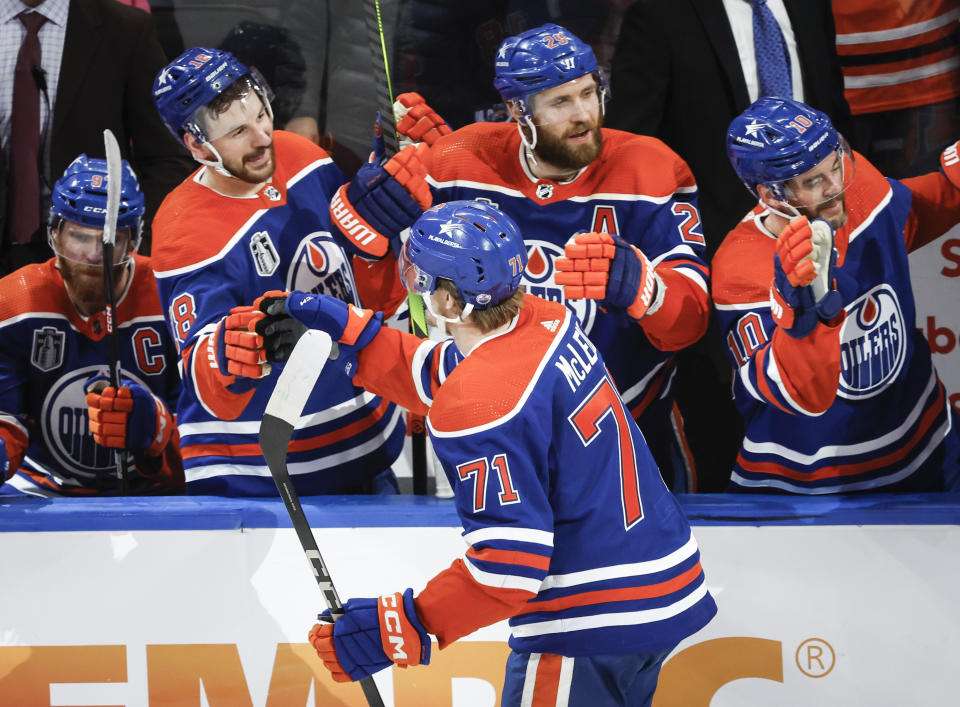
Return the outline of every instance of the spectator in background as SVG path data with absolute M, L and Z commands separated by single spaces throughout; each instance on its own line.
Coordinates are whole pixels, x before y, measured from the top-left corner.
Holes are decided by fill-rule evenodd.
M 885 174 L 897 178 L 915 176 L 936 169 L 941 151 L 956 139 L 960 121 L 960 4 L 956 0 L 832 0 L 837 32 L 836 41 L 848 101 L 852 110 L 858 148 Z
M 761 201 L 724 240 L 713 261 L 713 294 L 734 367 L 734 398 L 748 425 L 732 476 L 732 489 L 817 494 L 860 491 L 955 491 L 960 475 L 960 437 L 924 335 L 914 327 L 915 306 L 906 254 L 941 236 L 960 221 L 960 167 L 954 143 L 943 155 L 942 171 L 900 181 L 885 178 L 866 158 L 852 152 L 825 114 L 789 99 L 761 98 L 731 123 L 727 140 L 730 161 L 751 194 Z
M 724 138 L 729 122 L 761 95 L 781 94 L 806 102 L 830 115 L 841 130 L 849 135 L 849 116 L 834 44 L 833 20 L 829 0 L 773 0 L 755 5 L 749 0 L 639 0 L 627 10 L 613 57 L 611 73 L 612 98 L 605 123 L 612 127 L 661 138 L 689 164 L 699 187 L 707 258 L 711 259 L 723 238 L 753 204 L 749 194 L 743 191 L 723 152 Z M 725 348 L 714 319 L 701 341 L 680 354 L 676 397 L 686 424 L 687 438 L 696 461 L 703 490 L 723 490 L 743 434 L 742 423 L 731 401 Z M 784 70 L 769 77 L 770 59 L 759 61 L 756 54 L 767 54 L 767 41 L 774 42 L 774 59 L 788 59 Z M 759 49 L 755 46 L 754 17 L 762 29 L 771 29 L 773 37 L 761 32 Z
M 52 176 L 60 175 L 77 154 L 103 155 L 103 129 L 111 129 L 140 177 L 146 199 L 145 233 L 141 249 L 149 254 L 151 218 L 163 197 L 190 171 L 188 155 L 165 131 L 149 97 L 152 77 L 165 62 L 150 15 L 112 0 L 0 0 L 0 141 L 3 153 L 0 163 L 0 227 L 3 236 L 0 251 L 0 274 L 50 257 L 45 237 Z
M 477 121 L 505 121 L 510 119 L 509 112 L 489 80 L 497 50 L 504 39 L 546 23 L 554 23 L 567 28 L 592 48 L 601 67 L 608 70 L 623 10 L 630 0 L 577 0 L 560 3 L 541 0 L 497 0 L 481 3 L 420 0 L 400 0 L 396 34 L 397 62 L 393 72 L 398 93 L 416 91 L 456 129 Z
M 117 494 L 119 487 L 114 448 L 129 456 L 129 490 L 133 493 L 183 492 L 183 472 L 172 415 L 180 388 L 174 348 L 164 323 L 150 261 L 137 253 L 145 202 L 130 165 L 124 160 L 113 275 L 116 332 L 122 380 L 120 391 L 89 379 L 107 370 L 112 356 L 106 327 L 102 238 L 106 211 L 107 161 L 80 155 L 53 186 L 49 242 L 56 256 L 41 264 L 29 264 L 0 280 L 0 481 L 11 479 L 6 489 L 40 495 Z
M 288 0 L 266 3 L 244 0 L 226 5 L 216 0 L 153 0 L 154 12 L 174 16 L 175 25 L 166 27 L 164 40 L 170 56 L 178 56 L 186 47 L 215 47 L 229 51 L 245 64 L 256 68 L 266 80 L 274 95 L 272 102 L 276 125 L 319 144 L 322 119 L 320 112 L 321 95 L 327 64 L 326 49 L 329 30 L 328 4 L 326 0 L 311 2 Z M 368 144 L 371 127 L 366 123 Z M 365 71 L 369 66 L 369 59 L 363 64 Z M 366 41 L 361 41 L 362 47 L 366 50 Z

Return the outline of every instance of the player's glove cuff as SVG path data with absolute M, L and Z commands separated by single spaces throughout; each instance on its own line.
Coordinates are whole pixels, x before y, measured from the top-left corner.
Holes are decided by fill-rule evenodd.
M 358 350 L 366 346 L 378 332 L 382 324 L 382 314 L 368 309 L 361 309 L 329 295 L 307 293 L 300 291 L 292 291 L 286 299 L 285 306 L 290 316 L 309 328 L 325 331 L 337 342 L 353 347 Z
M 958 147 L 960 147 L 960 141 L 958 141 L 948 147 L 941 153 L 940 162 L 941 170 L 946 177 L 956 188 L 960 188 L 960 154 L 958 154 Z

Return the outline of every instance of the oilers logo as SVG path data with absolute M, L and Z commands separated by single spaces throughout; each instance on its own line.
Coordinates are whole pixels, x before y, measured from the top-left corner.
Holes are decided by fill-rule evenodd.
M 847 306 L 847 316 L 841 332 L 841 373 L 838 395 L 845 398 L 867 398 L 876 395 L 899 375 L 905 359 L 907 343 L 907 332 L 899 301 L 890 285 L 883 284 L 874 288 Z
M 597 313 L 597 304 L 595 300 L 564 300 L 563 288 L 555 283 L 555 260 L 564 255 L 563 246 L 540 240 L 524 239 L 527 246 L 528 262 L 522 280 L 527 292 L 550 301 L 563 302 L 577 317 L 583 330 L 589 334 L 592 328 Z
M 343 250 L 336 242 L 329 232 L 319 231 L 311 234 L 302 240 L 293 259 L 288 274 L 286 286 L 288 291 L 297 290 L 320 294 L 329 294 L 349 303 L 360 304 L 350 262 Z
M 104 473 L 112 476 L 115 472 L 115 459 L 113 451 L 96 444 L 90 431 L 85 397 L 84 384 L 92 376 L 105 372 L 105 365 L 93 365 L 70 371 L 52 385 L 42 405 L 40 425 L 45 445 L 66 475 L 89 481 Z M 125 368 L 122 376 L 148 388 L 146 383 Z

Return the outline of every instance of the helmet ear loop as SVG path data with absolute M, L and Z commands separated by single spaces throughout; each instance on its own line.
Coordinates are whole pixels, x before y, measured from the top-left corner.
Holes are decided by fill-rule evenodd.
M 517 121 L 517 128 L 523 144 L 527 149 L 529 159 L 535 164 L 537 164 L 534 150 L 538 141 L 538 135 L 536 127 L 529 115 L 525 115 L 522 122 Z M 524 129 L 525 124 L 530 129 L 531 137 L 528 139 Z
M 194 158 L 200 163 L 213 169 L 218 173 L 224 176 L 232 178 L 237 178 L 225 168 L 222 158 L 211 142 L 204 140 L 201 144 L 209 149 L 213 153 L 217 160 L 205 160 L 198 158 Z

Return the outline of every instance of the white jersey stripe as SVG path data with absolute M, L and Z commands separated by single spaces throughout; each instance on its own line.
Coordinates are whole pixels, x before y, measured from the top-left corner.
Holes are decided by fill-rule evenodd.
M 801 494 L 818 495 L 873 489 L 895 483 L 907 477 L 923 464 L 941 441 L 950 431 L 952 423 L 948 415 L 947 420 L 934 432 L 926 446 L 909 465 L 891 474 L 873 477 L 862 481 L 812 487 L 775 477 L 765 476 L 761 479 L 746 479 L 734 469 L 731 476 L 731 481 L 744 487 L 770 487 Z
M 257 435 L 261 424 L 261 420 L 249 421 L 231 421 L 216 420 L 207 422 L 185 423 L 177 426 L 182 439 L 191 435 L 212 434 L 224 434 L 239 435 L 246 434 Z M 364 392 L 358 396 L 313 414 L 300 417 L 295 429 L 303 429 L 312 426 L 326 423 L 355 412 L 375 398 L 375 394 Z
M 900 426 L 877 438 L 850 445 L 833 445 L 821 447 L 810 454 L 804 454 L 772 442 L 766 443 L 754 442 L 745 436 L 743 444 L 744 451 L 754 454 L 767 454 L 779 456 L 794 465 L 808 466 L 814 464 L 823 464 L 828 458 L 854 456 L 874 451 L 903 439 L 906 433 L 916 422 L 920 416 L 927 408 L 926 401 L 936 385 L 936 374 L 933 370 L 924 391 L 917 397 L 918 402 Z
M 554 535 L 552 532 L 535 529 L 497 526 L 491 526 L 463 534 L 463 539 L 472 546 L 482 542 L 499 540 L 532 543 L 552 547 Z
M 514 575 L 485 572 L 476 567 L 469 559 L 464 564 L 475 581 L 480 585 L 501 589 L 519 589 L 535 594 L 539 593 L 541 583 L 538 579 Z
M 511 626 L 512 634 L 518 638 L 525 638 L 550 634 L 563 634 L 576 631 L 617 626 L 627 626 L 651 623 L 668 619 L 678 615 L 690 608 L 707 595 L 707 585 L 703 583 L 688 595 L 669 605 L 659 608 L 626 612 L 603 613 L 577 617 L 566 617 L 546 621 L 515 625 Z
M 337 453 L 310 460 L 306 462 L 291 462 L 288 468 L 291 475 L 310 473 L 333 467 L 358 459 L 383 445 L 383 440 L 391 434 L 398 424 L 403 411 L 397 406 L 387 427 L 382 434 L 368 440 L 364 443 Z M 186 482 L 188 483 L 218 476 L 230 476 L 228 475 L 270 477 L 270 471 L 266 465 L 252 464 L 211 464 L 185 469 Z
M 557 588 L 565 588 L 600 581 L 615 579 L 620 579 L 655 573 L 670 569 L 682 563 L 694 555 L 698 551 L 698 546 L 692 532 L 690 537 L 684 545 L 662 558 L 641 562 L 610 566 L 563 574 L 548 575 L 543 581 L 542 590 Z

